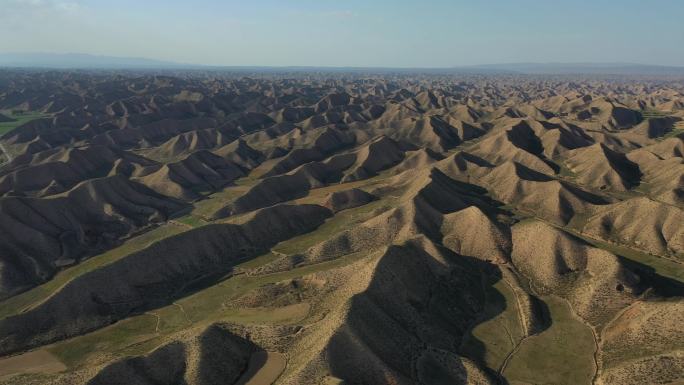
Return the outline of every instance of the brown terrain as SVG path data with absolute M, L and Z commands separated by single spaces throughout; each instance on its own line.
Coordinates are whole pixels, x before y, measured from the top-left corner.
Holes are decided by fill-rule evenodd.
M 0 123 L 17 124 L 0 136 L 0 371 L 0 384 L 116 385 L 425 384 L 684 384 L 684 129 L 684 80 L 659 78 L 475 75 L 243 73 L 205 72 L 26 72 L 0 71 Z M 21 112 L 22 123 L 9 116 Z

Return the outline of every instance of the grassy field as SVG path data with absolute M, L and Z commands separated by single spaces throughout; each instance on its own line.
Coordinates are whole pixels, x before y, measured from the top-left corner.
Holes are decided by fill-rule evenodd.
M 36 350 L 19 356 L 0 358 L 0 380 L 4 377 L 18 372 L 22 372 L 26 373 L 30 372 L 51 373 L 57 373 L 67 368 L 50 353 L 44 350 Z
M 236 186 L 230 186 L 219 192 L 210 195 L 205 199 L 195 202 L 192 214 L 197 217 L 207 220 L 217 211 L 233 201 L 248 191 L 257 180 L 250 181 L 250 183 L 247 183 L 241 180 L 236 181 Z
M 70 281 L 79 276 L 111 263 L 145 247 L 154 242 L 179 233 L 185 231 L 182 227 L 170 225 L 164 225 L 126 241 L 123 245 L 96 256 L 90 258 L 75 266 L 66 269 L 58 273 L 54 278 L 42 285 L 36 287 L 19 295 L 10 298 L 0 303 L 0 319 L 19 313 L 32 306 L 41 302 Z
M 239 316 L 234 310 L 225 306 L 226 303 L 264 285 L 298 278 L 310 274 L 335 268 L 349 264 L 361 258 L 365 254 L 357 253 L 333 260 L 297 268 L 287 271 L 270 274 L 250 276 L 240 275 L 232 277 L 218 284 L 177 301 L 183 307 L 185 312 L 193 322 L 203 322 L 208 323 L 223 320 L 236 321 L 230 316 Z M 262 312 L 263 317 L 250 320 L 254 322 L 265 322 L 270 320 L 271 312 Z
M 391 199 L 384 199 L 375 201 L 365 205 L 343 211 L 338 213 L 333 217 L 329 219 L 315 231 L 288 240 L 280 243 L 273 248 L 274 251 L 289 255 L 302 252 L 314 245 L 328 239 L 336 234 L 341 232 L 365 221 L 377 210 L 385 210 L 392 207 Z
M 106 357 L 142 354 L 166 342 L 171 334 L 190 327 L 202 327 L 218 321 L 228 321 L 238 323 L 267 323 L 285 324 L 302 320 L 308 313 L 308 304 L 304 303 L 278 308 L 237 309 L 226 305 L 228 302 L 264 285 L 291 279 L 345 265 L 361 258 L 362 254 L 355 254 L 331 261 L 310 265 L 279 273 L 253 276 L 238 274 L 207 288 L 194 293 L 171 304 L 121 321 L 97 331 L 54 344 L 47 349 L 70 368 L 78 367 L 102 354 Z M 352 226 L 387 202 L 377 201 L 368 205 L 341 212 L 329 220 L 316 231 L 283 242 L 275 247 L 283 252 L 297 253 L 341 230 Z M 270 252 L 235 266 L 236 273 L 255 268 L 275 260 L 278 256 Z M 35 296 L 18 303 L 11 304 L 14 311 L 37 301 Z M 42 298 L 51 291 L 46 286 L 57 287 L 51 282 L 41 287 Z M 168 226 L 175 231 L 179 232 L 183 230 L 180 226 Z M 111 257 L 104 259 L 110 262 L 115 259 Z
M 195 293 L 163 308 L 155 309 L 138 316 L 131 317 L 99 330 L 51 345 L 47 349 L 69 368 L 73 369 L 85 364 L 91 365 L 95 360 L 134 355 L 144 354 L 168 341 L 171 334 L 192 327 L 205 327 L 216 321 L 228 321 L 236 323 L 285 324 L 302 320 L 308 313 L 308 304 L 304 303 L 280 308 L 237 309 L 225 306 L 226 303 L 264 285 L 291 279 L 345 265 L 357 260 L 363 256 L 357 254 L 318 264 L 303 267 L 280 273 L 257 276 L 237 275 L 215 285 Z M 254 267 L 269 262 L 268 253 L 261 257 L 247 262 Z
M 134 348 L 145 342 L 149 344 L 151 339 L 157 339 L 158 343 L 162 341 L 155 332 L 157 321 L 156 316 L 145 314 L 123 320 L 113 325 L 88 334 L 82 335 L 52 346 L 47 349 L 69 368 L 75 367 L 85 363 L 85 359 L 93 353 L 109 353 Z
M 478 324 L 466 338 L 461 348 L 463 352 L 469 356 L 483 361 L 490 369 L 498 370 L 502 365 L 506 357 L 523 337 L 523 329 L 520 323 L 519 310 L 515 296 L 513 292 L 503 279 L 499 279 L 493 286 L 488 287 L 485 293 L 487 302 L 485 313 L 486 320 Z
M 47 349 L 69 368 L 74 368 L 86 363 L 93 354 L 101 354 L 119 356 L 136 355 L 143 354 L 166 342 L 170 334 L 196 325 L 185 312 L 185 305 L 176 304 L 120 321 L 113 325 L 54 345 Z M 216 308 L 212 310 L 221 314 L 213 314 L 213 320 L 227 320 L 235 323 L 284 324 L 298 321 L 307 316 L 309 308 L 307 303 L 303 303 L 277 308 L 231 309 Z M 209 324 L 203 321 L 196 326 Z
M 233 276 L 189 295 L 166 306 L 131 317 L 96 331 L 54 344 L 46 348 L 70 369 L 123 356 L 143 354 L 169 341 L 175 333 L 191 328 L 203 328 L 214 322 L 227 321 L 242 324 L 289 324 L 302 321 L 309 315 L 310 305 L 306 302 L 280 307 L 237 308 L 230 302 L 260 287 L 347 265 L 367 256 L 366 252 L 348 255 L 334 260 L 298 267 L 288 271 L 259 275 L 242 274 L 280 258 L 280 253 L 291 255 L 304 252 L 310 247 L 359 224 L 381 211 L 395 206 L 397 198 L 387 197 L 362 206 L 337 213 L 315 231 L 281 242 L 270 252 L 237 265 Z M 504 376 L 511 383 L 522 382 L 540 384 L 590 384 L 595 369 L 593 355 L 595 346 L 591 330 L 574 315 L 565 301 L 555 297 L 544 297 L 549 309 L 553 324 L 541 334 L 524 339 L 516 296 L 504 280 L 500 279 L 486 285 L 487 310 L 482 322 L 478 323 L 461 347 L 468 356 L 480 359 L 489 367 L 496 370 L 503 365 L 510 353 L 514 352 L 507 364 Z M 193 213 L 174 220 L 176 224 L 166 225 L 130 240 L 120 247 L 85 261 L 81 264 L 65 270 L 48 283 L 15 297 L 0 304 L 0 318 L 17 313 L 41 301 L 75 277 L 110 263 L 144 247 L 156 240 L 209 223 L 204 217 L 239 196 L 258 180 L 248 177 L 196 204 Z M 372 187 L 385 179 L 384 175 L 368 180 L 312 189 L 307 196 L 293 202 L 320 204 L 324 197 L 331 192 L 357 187 Z M 624 250 L 616 254 L 642 261 L 657 270 L 658 260 L 647 260 L 647 256 L 631 254 Z M 609 249 L 613 245 L 593 243 L 598 247 Z M 669 270 L 672 266 L 662 265 L 660 270 Z M 578 218 L 578 223 L 583 222 L 585 218 Z
M 607 242 L 594 239 L 583 235 L 572 230 L 573 234 L 581 238 L 594 247 L 600 248 L 619 256 L 653 268 L 656 274 L 684 283 L 684 265 L 670 260 L 626 247 Z
M 304 302 L 276 308 L 263 307 L 259 308 L 241 308 L 226 310 L 223 316 L 233 322 L 244 324 L 291 324 L 302 320 L 307 316 L 310 308 L 309 304 Z
M 91 364 L 93 360 L 145 353 L 167 341 L 171 334 L 192 327 L 203 327 L 218 321 L 228 321 L 238 323 L 289 323 L 298 321 L 307 316 L 309 304 L 305 303 L 279 308 L 237 309 L 225 305 L 230 301 L 264 285 L 291 279 L 345 265 L 363 257 L 358 253 L 327 262 L 310 265 L 279 273 L 253 276 L 238 274 L 169 305 L 121 321 L 96 331 L 51 345 L 47 349 L 69 368 L 76 368 L 86 363 Z M 152 242 L 187 230 L 183 225 L 169 224 L 130 240 L 120 247 L 85 261 L 81 264 L 65 270 L 47 283 L 4 302 L 0 308 L 0 316 L 5 317 L 19 312 L 42 301 L 61 286 L 78 276 L 110 263 L 147 246 Z M 341 212 L 328 220 L 316 231 L 302 235 L 280 243 L 273 249 L 290 254 L 302 252 L 309 247 L 368 218 L 376 210 L 390 208 L 391 202 L 379 200 L 369 204 Z M 270 252 L 235 266 L 236 273 L 258 267 L 277 259 L 279 255 Z M 174 220 L 189 227 L 201 226 L 206 223 L 200 216 L 192 214 Z M 316 192 L 308 199 L 317 200 L 339 185 Z M 217 193 L 226 198 L 236 192 Z
M 576 174 L 569 168 L 567 166 L 564 162 L 560 161 L 556 161 L 555 163 L 559 166 L 560 170 L 559 171 L 559 176 L 560 178 L 573 180 L 576 178 Z
M 203 226 L 209 223 L 208 221 L 202 218 L 195 215 L 190 214 L 179 218 L 175 219 L 175 221 L 184 225 L 194 228 Z
M 21 125 L 36 119 L 43 118 L 49 116 L 45 114 L 36 112 L 28 112 L 20 114 L 12 114 L 8 112 L 4 112 L 0 111 L 4 115 L 16 120 L 12 122 L 0 122 L 0 136 L 8 132 Z
M 593 357 L 595 346 L 591 330 L 576 318 L 565 301 L 555 297 L 545 297 L 544 300 L 548 305 L 552 321 L 551 327 L 539 334 L 525 339 L 518 350 L 509 362 L 504 373 L 505 378 L 511 383 L 548 384 L 560 385 L 565 384 L 571 385 L 590 384 L 595 371 Z

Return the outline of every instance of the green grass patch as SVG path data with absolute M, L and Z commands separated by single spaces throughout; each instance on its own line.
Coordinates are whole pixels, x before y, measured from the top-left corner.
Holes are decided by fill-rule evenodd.
M 593 217 L 594 213 L 588 212 L 578 212 L 572 217 L 565 228 L 569 230 L 575 231 L 579 231 L 586 226 L 587 222 Z
M 91 333 L 76 337 L 49 347 L 47 350 L 52 353 L 69 368 L 77 367 L 85 363 L 85 359 L 93 353 L 101 354 L 101 353 L 117 351 L 133 345 L 156 337 L 155 330 L 157 322 L 156 317 L 148 314 L 138 316 L 126 319 L 110 326 Z
M 251 308 L 235 308 L 226 310 L 223 314 L 224 319 L 241 324 L 291 324 L 303 319 L 308 315 L 309 307 L 308 303 L 303 302 L 286 306 L 274 308 L 269 307 Z
M 339 212 L 334 216 L 329 219 L 315 231 L 296 237 L 280 243 L 273 248 L 274 251 L 289 255 L 302 252 L 310 247 L 328 239 L 356 224 L 360 224 L 368 219 L 378 210 L 390 209 L 393 205 L 389 202 L 393 199 L 385 199 L 372 202 L 365 205 Z
M 5 112 L 0 112 L 1 114 L 16 120 L 11 122 L 0 122 L 0 135 L 4 135 L 5 133 L 9 132 L 15 128 L 20 126 L 33 120 L 48 117 L 49 115 L 37 112 L 32 112 L 18 113 L 20 114 Z
M 125 356 L 145 354 L 168 341 L 172 334 L 192 327 L 205 327 L 214 322 L 225 321 L 241 323 L 269 323 L 274 324 L 295 322 L 308 315 L 308 304 L 300 304 L 294 307 L 250 309 L 237 309 L 226 304 L 250 291 L 265 285 L 343 266 L 362 258 L 365 254 L 357 253 L 333 260 L 273 274 L 249 276 L 245 274 L 237 274 L 221 282 L 192 294 L 164 307 L 150 310 L 143 314 L 126 319 L 96 331 L 53 344 L 48 349 L 71 369 L 86 365 L 91 365 L 93 360 L 102 355 L 108 359 Z M 237 265 L 236 272 L 258 267 L 277 259 L 278 255 L 267 253 Z M 175 231 L 183 231 L 179 226 L 168 226 Z M 42 288 L 46 294 L 51 292 L 45 284 Z M 348 213 L 347 218 L 354 217 Z M 14 303 L 14 308 L 20 308 Z
M 23 293 L 8 299 L 0 303 L 0 319 L 17 314 L 30 307 L 44 300 L 69 282 L 77 277 L 114 262 L 132 253 L 142 249 L 154 242 L 185 231 L 186 230 L 178 226 L 167 225 L 163 225 L 131 239 L 127 241 L 122 245 L 99 255 L 90 258 L 74 266 L 57 273 L 53 279 L 43 284 Z
M 655 273 L 661 276 L 666 277 L 684 283 L 684 267 L 683 265 L 670 260 L 626 247 L 603 241 L 598 240 L 588 237 L 574 231 L 573 234 L 581 238 L 594 247 L 600 248 L 619 256 L 653 268 Z
M 569 168 L 566 165 L 562 160 L 559 160 L 555 162 L 559 167 L 559 174 L 558 172 L 559 177 L 566 179 L 573 179 L 576 177 L 576 173 L 575 173 Z
M 193 322 L 209 323 L 224 320 L 232 314 L 233 310 L 228 308 L 225 304 L 261 286 L 301 277 L 306 275 L 339 267 L 349 264 L 365 256 L 365 253 L 356 253 L 337 259 L 305 266 L 282 272 L 270 274 L 249 276 L 243 274 L 234 276 L 220 283 L 178 300 L 177 303 L 182 305 L 186 313 Z
M 492 286 L 487 287 L 485 292 L 487 303 L 485 310 L 486 321 L 480 323 L 472 329 L 470 334 L 466 338 L 461 349 L 468 356 L 484 362 L 486 366 L 496 371 L 500 368 L 506 357 L 523 337 L 523 330 L 520 322 L 519 311 L 515 295 L 508 285 L 501 279 Z
M 540 334 L 530 337 L 523 341 L 519 349 L 511 359 L 503 375 L 510 383 L 549 384 L 560 385 L 590 384 L 595 371 L 593 357 L 595 346 L 591 330 L 574 316 L 568 305 L 564 300 L 554 297 L 545 297 L 544 300 L 548 306 L 552 320 L 551 326 Z
M 267 264 L 276 260 L 281 257 L 280 256 L 271 252 L 262 255 L 255 258 L 251 259 L 236 266 L 235 269 L 237 271 L 244 271 L 254 269 Z
M 194 207 L 191 213 L 192 214 L 198 217 L 207 219 L 212 217 L 215 212 L 224 207 L 248 191 L 257 180 L 254 180 L 249 183 L 244 182 L 241 178 L 235 182 L 236 185 L 227 187 L 221 191 L 211 194 L 207 198 L 194 203 Z
M 92 359 L 97 355 L 104 354 L 108 360 L 118 357 L 145 354 L 163 344 L 169 342 L 169 336 L 176 332 L 192 327 L 205 327 L 215 322 L 226 321 L 241 323 L 269 323 L 273 324 L 294 322 L 302 318 L 309 308 L 301 308 L 304 304 L 296 307 L 249 309 L 238 309 L 225 306 L 224 304 L 264 285 L 269 284 L 339 267 L 356 261 L 366 255 L 357 253 L 334 260 L 279 273 L 257 276 L 237 275 L 217 284 L 192 294 L 165 307 L 151 310 L 143 314 L 126 319 L 96 331 L 53 344 L 47 349 L 71 369 L 93 364 Z M 260 264 L 267 263 L 267 253 L 259 260 Z M 253 260 L 246 263 L 259 266 Z
M 209 222 L 200 217 L 191 214 L 175 219 L 175 221 L 189 226 L 194 228 L 203 226 L 209 223 Z

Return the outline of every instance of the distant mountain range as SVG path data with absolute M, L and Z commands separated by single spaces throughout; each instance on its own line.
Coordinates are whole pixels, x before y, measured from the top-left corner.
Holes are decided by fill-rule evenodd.
M 508 72 L 526 74 L 592 74 L 643 75 L 684 75 L 684 67 L 651 65 L 627 63 L 511 63 L 507 64 L 495 64 L 461 67 L 455 67 L 458 69 L 465 69 Z
M 189 66 L 176 63 L 159 60 L 143 58 L 119 57 L 93 55 L 74 53 L 63 54 L 45 53 L 0 53 L 0 67 L 44 68 L 65 69 L 122 69 L 133 68 L 137 69 L 146 68 L 184 68 Z
M 387 72 L 410 73 L 448 73 L 519 74 L 572 74 L 617 75 L 684 75 L 684 67 L 651 65 L 627 63 L 517 63 L 464 66 L 458 66 L 447 68 L 402 68 L 380 67 L 327 67 L 305 66 L 272 67 L 262 66 L 208 66 L 179 63 L 154 59 L 104 56 L 75 53 L 62 54 L 50 53 L 0 53 L 0 67 L 42 68 L 65 69 L 190 69 L 275 72 L 285 71 L 292 72 L 320 71 L 325 72 L 362 72 L 383 73 Z

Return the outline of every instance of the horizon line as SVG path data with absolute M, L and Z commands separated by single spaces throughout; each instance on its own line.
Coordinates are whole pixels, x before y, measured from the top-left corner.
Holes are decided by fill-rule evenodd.
M 397 66 L 363 65 L 311 65 L 307 64 L 281 65 L 253 65 L 186 63 L 170 60 L 147 57 L 110 55 L 75 52 L 20 51 L 0 51 L 0 55 L 19 55 L 40 55 L 60 57 L 85 57 L 101 59 L 147 61 L 151 64 L 138 65 L 142 68 L 151 68 L 157 65 L 161 68 L 169 67 L 184 68 L 196 67 L 211 68 L 246 68 L 293 69 L 380 69 L 413 70 L 436 70 L 463 69 L 476 69 L 481 68 L 488 69 L 501 69 L 493 67 L 510 66 L 520 66 L 524 65 L 531 66 L 537 65 L 554 66 L 604 66 L 627 67 L 634 66 L 667 68 L 684 70 L 684 64 L 676 65 L 632 62 L 586 61 L 570 62 L 566 61 L 524 62 L 506 62 L 471 64 L 457 64 L 449 66 Z M 8 66 L 0 63 L 0 67 L 7 68 L 31 68 L 26 66 Z M 36 68 L 57 68 L 37 63 Z M 85 67 L 73 67 L 77 68 L 87 68 Z M 131 64 L 126 67 L 133 67 Z

